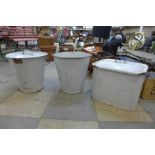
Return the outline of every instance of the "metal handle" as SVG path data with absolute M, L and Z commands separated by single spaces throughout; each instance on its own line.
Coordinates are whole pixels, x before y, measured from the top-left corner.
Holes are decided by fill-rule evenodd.
M 124 60 L 120 60 L 116 58 L 115 60 L 114 58 L 115 62 L 120 63 L 126 63 L 128 62 Z
M 23 60 L 20 58 L 14 58 L 13 60 L 15 64 L 23 64 Z

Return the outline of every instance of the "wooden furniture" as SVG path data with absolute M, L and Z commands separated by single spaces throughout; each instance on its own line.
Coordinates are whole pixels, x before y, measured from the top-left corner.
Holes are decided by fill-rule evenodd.
M 63 44 L 66 45 L 72 45 L 74 48 L 74 52 L 77 47 L 77 43 L 66 42 L 66 43 Z
M 68 45 L 64 44 L 60 46 L 60 52 L 73 52 L 74 50 L 74 49 L 73 45 Z
M 38 42 L 39 46 L 50 46 L 54 45 L 54 38 L 53 38 L 49 36 L 45 37 L 38 37 Z
M 19 44 L 18 46 L 19 42 L 23 42 L 24 40 L 25 44 L 25 48 L 29 49 L 28 42 L 29 41 L 38 41 L 38 38 L 36 37 L 31 37 L 33 38 L 29 37 L 31 38 L 24 37 L 26 38 L 22 37 L 24 38 L 17 37 L 13 37 L 12 39 L 14 42 L 15 46 L 15 50 L 16 52 L 19 48 Z
M 83 47 L 83 52 L 88 53 L 93 55 L 91 56 L 88 68 L 89 72 L 93 72 L 93 65 L 92 64 L 97 61 L 99 60 L 100 55 L 98 53 L 102 52 L 102 43 L 96 43 L 92 44 L 85 44 L 84 49 Z
M 88 68 L 89 72 L 93 72 L 93 67 L 92 63 L 97 61 L 97 58 L 94 56 L 97 55 L 97 51 L 94 45 L 93 47 L 92 45 L 90 46 L 85 45 L 87 46 L 83 48 L 83 52 L 87 53 L 92 54 L 91 58 L 90 59 Z
M 40 36 L 42 37 L 38 37 L 38 42 L 40 51 L 47 52 L 48 54 L 47 61 L 53 61 L 54 59 L 53 55 L 56 51 L 56 46 L 54 46 L 54 38 L 53 38 L 49 36 Z
M 35 41 L 37 40 L 37 36 L 35 34 L 33 30 L 33 27 L 27 26 L 3 26 L 1 27 L 0 28 L 0 38 L 7 42 L 7 43 L 9 42 L 13 42 L 13 44 L 15 47 L 15 51 L 19 49 L 18 44 L 18 42 L 24 41 L 25 43 L 26 48 L 28 48 L 28 41 Z
M 52 45 L 54 46 L 40 46 L 40 50 L 47 53 L 48 54 L 47 61 L 54 61 L 54 59 L 53 55 L 56 51 L 56 46 Z

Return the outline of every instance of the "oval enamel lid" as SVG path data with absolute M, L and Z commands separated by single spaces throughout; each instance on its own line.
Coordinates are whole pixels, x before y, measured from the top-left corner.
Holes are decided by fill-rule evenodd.
M 52 56 L 59 58 L 73 59 L 80 58 L 84 58 L 91 57 L 91 54 L 86 53 L 82 52 L 75 51 L 77 52 L 66 52 L 56 53 Z
M 22 58 L 24 59 L 29 58 L 35 58 L 47 56 L 47 53 L 38 51 L 31 51 L 25 50 L 27 51 L 21 51 L 7 54 L 5 57 L 9 59 Z
M 124 73 L 136 75 L 146 73 L 148 69 L 148 66 L 144 64 L 140 63 L 131 62 L 127 61 L 118 60 L 110 59 L 104 59 L 99 61 L 98 61 L 94 63 L 93 62 L 93 66 L 97 67 L 98 68 L 108 70 Z

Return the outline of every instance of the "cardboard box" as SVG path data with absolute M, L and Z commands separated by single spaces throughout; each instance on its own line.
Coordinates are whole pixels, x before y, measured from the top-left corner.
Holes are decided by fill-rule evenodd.
M 147 77 L 144 83 L 141 95 L 141 98 L 149 100 L 155 100 L 155 72 L 150 72 L 149 76 Z

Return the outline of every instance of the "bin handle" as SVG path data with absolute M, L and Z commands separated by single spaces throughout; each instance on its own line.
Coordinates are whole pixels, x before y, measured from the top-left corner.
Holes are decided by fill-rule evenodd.
M 23 60 L 20 58 L 14 58 L 13 60 L 15 64 L 23 64 Z
M 126 63 L 128 62 L 124 60 L 118 61 L 119 59 L 116 58 L 115 60 L 114 58 L 115 62 L 120 63 Z

